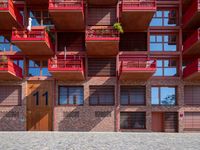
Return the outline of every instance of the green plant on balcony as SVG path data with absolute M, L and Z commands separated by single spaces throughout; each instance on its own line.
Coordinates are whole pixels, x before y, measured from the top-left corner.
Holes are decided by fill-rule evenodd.
M 121 23 L 117 22 L 113 25 L 114 30 L 115 29 L 120 33 L 124 33 L 123 26 L 122 28 Z
M 48 34 L 52 43 L 55 44 L 55 34 L 52 33 L 49 27 L 46 27 L 46 31 Z

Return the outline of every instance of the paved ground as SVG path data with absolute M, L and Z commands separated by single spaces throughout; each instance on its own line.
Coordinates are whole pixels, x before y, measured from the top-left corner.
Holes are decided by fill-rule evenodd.
M 18 132 L 20 133 L 12 132 L 0 132 L 0 150 L 60 150 L 200 150 L 200 134 L 196 133 L 193 134 L 189 133 L 180 134 L 162 133 L 84 133 L 50 132 Z

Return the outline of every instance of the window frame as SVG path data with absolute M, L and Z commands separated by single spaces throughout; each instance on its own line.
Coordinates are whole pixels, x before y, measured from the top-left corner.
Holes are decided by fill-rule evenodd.
M 158 61 L 162 61 L 162 66 L 161 67 L 158 65 L 156 65 L 156 71 L 153 76 L 154 77 L 179 77 L 179 63 L 178 58 L 160 58 L 162 59 L 157 58 L 157 64 L 158 62 Z M 173 76 L 169 75 L 165 75 L 165 69 L 170 68 L 175 68 L 171 66 L 165 67 L 165 62 L 163 61 L 165 61 L 168 60 L 170 65 L 171 64 L 173 63 L 170 61 L 176 61 L 176 75 Z M 158 69 L 162 69 L 162 75 L 155 75 L 158 70 Z
M 84 87 L 82 86 L 71 86 L 63 85 L 59 85 L 58 88 L 58 97 L 57 106 L 84 106 L 84 91 Z M 70 93 L 69 92 L 69 88 L 81 88 L 82 89 L 83 97 L 82 101 L 83 103 L 81 104 L 69 104 L 69 97 Z M 64 87 L 68 89 L 67 95 L 67 99 L 66 104 L 60 104 L 60 88 L 61 88 Z
M 146 104 L 146 86 L 122 86 L 124 85 L 120 86 L 120 105 L 123 106 L 145 106 Z M 138 88 L 144 88 L 144 101 L 143 102 L 145 103 L 141 104 L 131 104 L 130 101 L 131 100 L 130 97 L 130 91 L 133 89 L 137 89 Z M 121 98 L 122 94 L 122 88 L 124 88 L 128 90 L 128 103 L 126 104 L 122 104 Z
M 178 93 L 177 90 L 177 86 L 151 86 L 151 105 L 154 106 L 177 106 L 178 102 L 177 104 Z M 161 96 L 161 88 L 174 88 L 175 90 L 175 104 L 171 105 L 172 104 L 165 105 L 167 104 L 162 104 L 161 101 L 162 101 Z M 158 88 L 158 94 L 157 97 L 158 95 L 158 100 L 159 104 L 152 104 L 152 88 Z

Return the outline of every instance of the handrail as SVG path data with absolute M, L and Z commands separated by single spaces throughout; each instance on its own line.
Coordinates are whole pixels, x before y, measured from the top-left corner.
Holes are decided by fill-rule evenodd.
M 101 40 L 105 39 L 118 40 L 119 38 L 119 32 L 111 26 L 104 26 L 106 27 L 102 26 L 98 27 L 90 26 L 92 27 L 87 27 L 86 32 L 86 37 L 87 41 L 89 39 L 98 39 L 96 40 L 103 39 Z
M 84 3 L 83 5 L 83 0 L 66 0 L 68 1 L 62 0 L 58 1 L 54 0 L 50 0 L 49 3 L 49 8 L 52 9 L 83 9 Z
M 48 69 L 51 71 L 83 71 L 83 63 L 82 59 L 49 59 L 48 64 Z
M 196 42 L 199 40 L 200 40 L 200 29 L 197 30 L 193 32 L 195 33 L 192 33 L 192 35 L 188 37 L 184 43 L 183 44 L 184 48 L 183 46 L 183 51 L 185 51 L 190 47 Z
M 142 70 L 146 71 L 144 70 L 155 70 L 156 68 L 156 60 L 144 60 L 134 59 L 132 60 L 122 60 L 121 63 L 121 67 L 120 69 L 121 71 L 126 70 L 133 71 Z
M 196 59 L 196 60 L 186 66 L 183 71 L 183 76 L 186 77 L 187 77 L 195 72 L 199 70 L 200 66 L 200 62 L 199 64 L 200 60 L 200 59 Z
M 22 72 L 22 68 L 15 64 L 13 61 L 9 60 L 5 62 L 0 62 L 0 71 L 8 71 L 12 73 L 18 77 L 23 78 Z
M 142 0 L 144 1 L 138 0 L 122 0 L 122 10 L 131 9 L 131 10 L 144 9 L 156 9 L 156 0 Z

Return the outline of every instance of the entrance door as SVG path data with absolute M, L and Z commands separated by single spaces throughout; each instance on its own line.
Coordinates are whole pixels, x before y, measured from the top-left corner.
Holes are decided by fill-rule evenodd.
M 164 131 L 163 128 L 164 127 L 163 122 L 164 121 L 163 114 L 162 112 L 153 112 L 152 115 L 152 131 L 155 132 L 163 132 Z
M 27 130 L 34 131 L 51 131 L 52 129 L 52 116 L 53 96 L 53 82 L 51 81 L 28 81 L 27 98 Z

